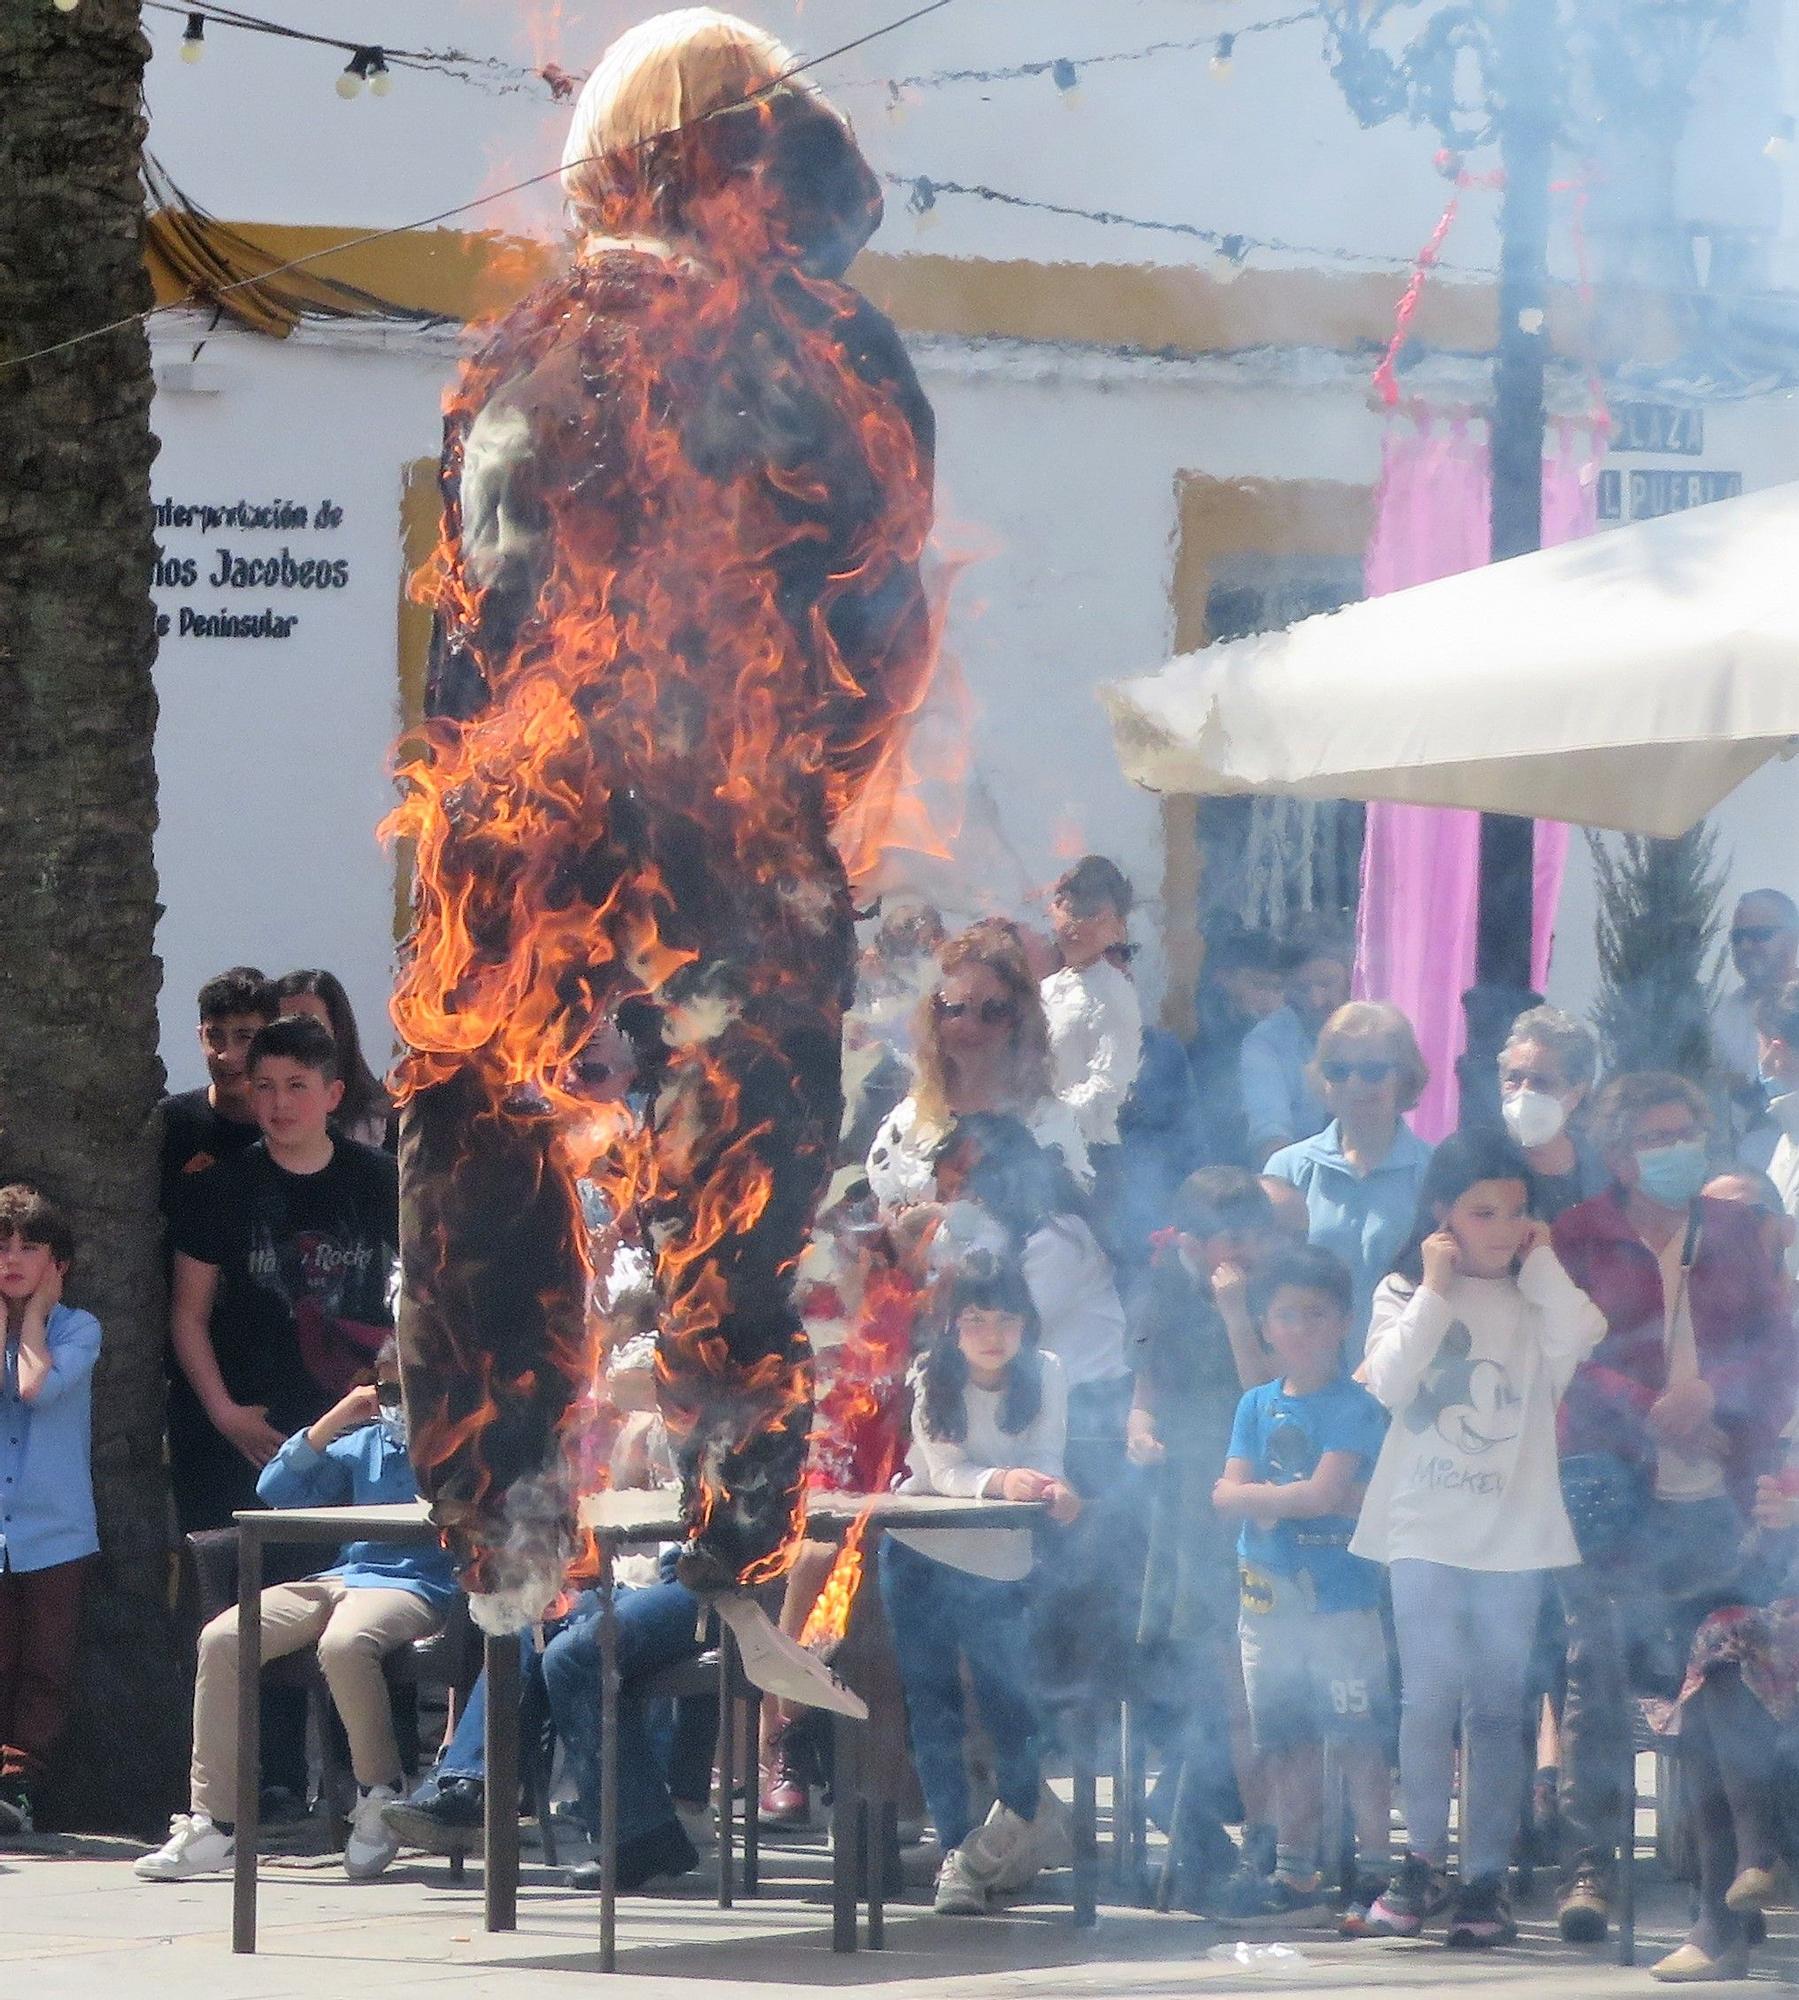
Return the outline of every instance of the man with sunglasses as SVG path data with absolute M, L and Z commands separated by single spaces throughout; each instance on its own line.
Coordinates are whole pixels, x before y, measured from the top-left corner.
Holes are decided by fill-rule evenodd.
M 1760 1076 L 1757 1011 L 1764 1001 L 1773 999 L 1799 970 L 1799 905 L 1778 889 L 1764 888 L 1745 893 L 1736 906 L 1729 934 L 1731 957 L 1741 984 L 1721 999 L 1713 1016 L 1713 1040 L 1718 1060 L 1729 1080 L 1733 1153 L 1747 1164 L 1766 1170 L 1779 1136 L 1778 1126 L 1766 1115 L 1767 1094 Z

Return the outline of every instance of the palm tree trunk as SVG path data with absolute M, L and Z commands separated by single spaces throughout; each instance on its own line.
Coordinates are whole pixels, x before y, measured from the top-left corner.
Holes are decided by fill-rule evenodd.
M 19 366 L 18 357 L 146 308 L 152 300 L 143 260 L 141 72 L 148 55 L 136 0 L 88 0 L 66 15 L 43 0 L 10 0 L 0 11 L 0 768 L 0 1178 L 32 1180 L 71 1214 L 79 1249 L 68 1297 L 98 1313 L 106 1338 L 94 1393 L 94 1471 L 102 1548 L 85 1619 L 79 1705 L 42 1804 L 53 1823 L 122 1830 L 148 1827 L 178 1794 L 186 1731 L 182 1675 L 169 1608 L 170 1515 L 162 1457 L 164 1293 L 156 1199 L 154 1108 L 158 1097 L 154 735 L 150 371 L 147 337 L 139 324 Z

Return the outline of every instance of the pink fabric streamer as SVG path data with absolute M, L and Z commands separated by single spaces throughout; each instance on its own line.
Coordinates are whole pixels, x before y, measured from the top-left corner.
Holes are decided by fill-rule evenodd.
M 1466 1043 L 1461 995 L 1474 982 L 1479 862 L 1479 816 L 1471 812 L 1374 802 L 1367 810 L 1354 992 L 1397 1004 L 1413 1022 L 1432 1077 L 1412 1120 L 1420 1135 L 1434 1142 L 1455 1128 L 1458 1104 L 1455 1064 Z M 1490 453 L 1485 433 L 1464 420 L 1435 423 L 1405 417 L 1390 423 L 1384 442 L 1376 524 L 1366 560 L 1366 594 L 1371 597 L 1482 566 L 1490 556 Z M 1543 542 L 1548 547 L 1592 532 L 1596 522 L 1598 449 L 1591 427 L 1562 423 L 1552 438 L 1544 466 Z M 1540 991 L 1547 975 L 1570 834 L 1563 823 L 1539 821 L 1535 830 L 1532 982 Z

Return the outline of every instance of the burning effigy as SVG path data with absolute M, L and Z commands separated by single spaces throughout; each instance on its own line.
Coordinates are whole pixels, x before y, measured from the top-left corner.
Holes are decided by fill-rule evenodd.
M 498 1630 L 537 1618 L 559 1590 L 575 1543 L 570 1429 L 595 1376 L 582 1182 L 642 1233 L 661 1300 L 657 1382 L 682 1477 L 686 1581 L 706 1591 L 778 1575 L 801 1524 L 813 1371 L 790 1290 L 840 1125 L 841 1024 L 855 965 L 845 828 L 877 826 L 906 721 L 927 691 L 933 630 L 918 572 L 932 511 L 932 417 L 894 328 L 842 276 L 881 218 L 880 192 L 846 125 L 770 37 L 734 18 L 696 7 L 647 22 L 616 41 L 581 93 L 564 157 L 563 185 L 581 237 L 573 263 L 495 325 L 450 394 L 441 471 L 444 538 L 424 581 L 437 615 L 425 718 L 390 827 L 417 855 L 413 924 L 393 1008 L 403 1039 L 401 1347 L 415 1461 L 483 1624 Z

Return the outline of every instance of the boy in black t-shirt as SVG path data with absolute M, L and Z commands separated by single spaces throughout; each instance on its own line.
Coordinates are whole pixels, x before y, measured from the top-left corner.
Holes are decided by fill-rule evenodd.
M 172 1229 L 180 1195 L 190 1177 L 254 1144 L 261 1135 L 251 1106 L 247 1054 L 255 1034 L 278 1017 L 279 1005 L 273 985 L 258 968 L 238 965 L 205 982 L 198 994 L 198 1034 L 210 1082 L 205 1087 L 168 1096 L 162 1102 L 161 1203 L 165 1221 Z
M 198 1174 L 184 1193 L 175 1222 L 171 1333 L 177 1359 L 208 1421 L 208 1433 L 192 1443 L 190 1463 L 174 1467 L 184 1530 L 228 1524 L 233 1510 L 255 1505 L 255 1476 L 287 1436 L 316 1420 L 366 1372 L 392 1324 L 388 1292 L 398 1244 L 398 1168 L 385 1152 L 333 1136 L 328 1123 L 342 1095 L 333 1040 L 321 1023 L 294 1016 L 262 1028 L 250 1044 L 247 1069 L 261 1141 Z

